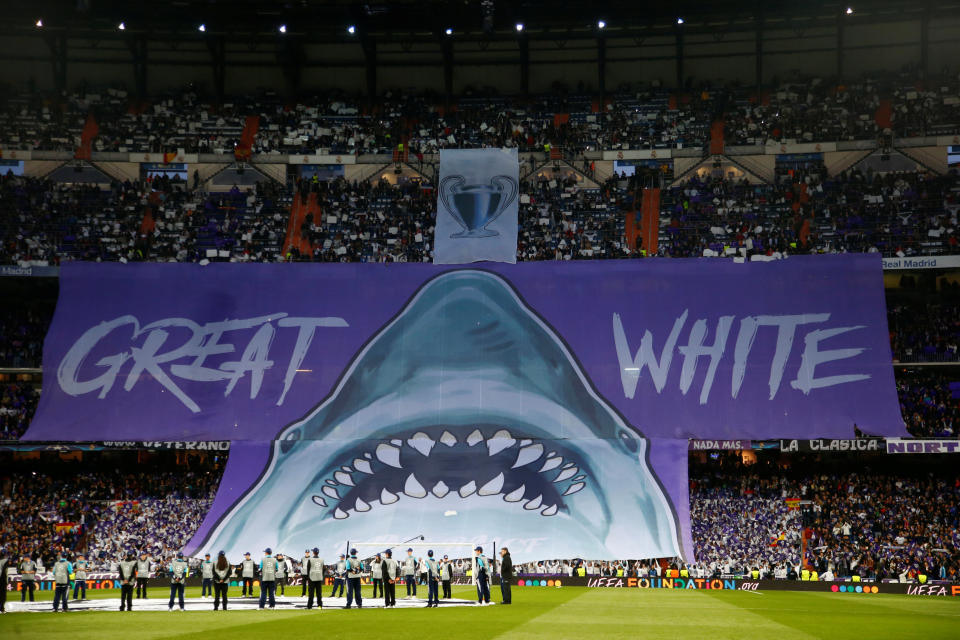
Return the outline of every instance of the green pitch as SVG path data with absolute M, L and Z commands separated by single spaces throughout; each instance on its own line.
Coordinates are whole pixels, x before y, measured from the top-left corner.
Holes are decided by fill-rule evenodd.
M 197 640 L 287 638 L 417 638 L 556 640 L 564 638 L 670 640 L 681 638 L 792 640 L 819 638 L 857 639 L 954 639 L 960 637 L 960 599 L 890 595 L 850 596 L 830 593 L 642 590 L 638 589 L 538 588 L 514 588 L 514 605 L 483 608 L 333 610 L 215 611 L 203 612 L 93 612 L 4 614 L 0 619 L 0 638 L 40 638 L 44 640 L 193 638 Z M 120 597 L 117 591 L 88 591 L 88 597 Z M 469 597 L 474 592 L 468 587 L 454 587 L 454 597 Z M 153 589 L 151 599 L 166 599 L 162 589 Z M 42 592 L 37 598 L 52 601 L 52 592 Z M 200 588 L 190 588 L 187 597 L 198 597 Z M 19 602 L 19 593 L 9 593 Z

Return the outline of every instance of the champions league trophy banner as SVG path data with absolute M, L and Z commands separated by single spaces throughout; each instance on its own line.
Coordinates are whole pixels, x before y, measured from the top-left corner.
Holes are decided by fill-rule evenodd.
M 440 175 L 438 185 L 437 219 L 435 227 L 434 262 L 438 264 L 457 264 L 486 261 L 515 263 L 517 247 L 519 172 L 517 149 L 473 149 L 469 150 L 440 150 Z
M 295 553 L 318 545 L 328 559 L 341 551 L 346 540 L 373 542 L 417 534 L 451 542 L 495 541 L 510 548 L 518 562 L 563 556 L 602 559 L 691 556 L 687 485 L 688 439 L 848 438 L 854 423 L 869 434 L 903 436 L 888 338 L 879 256 L 802 256 L 772 263 L 737 264 L 717 259 L 525 263 L 456 269 L 426 264 L 66 264 L 62 269 L 59 304 L 44 345 L 45 389 L 25 440 L 231 441 L 228 463 L 212 508 L 186 551 L 239 554 L 258 545 Z

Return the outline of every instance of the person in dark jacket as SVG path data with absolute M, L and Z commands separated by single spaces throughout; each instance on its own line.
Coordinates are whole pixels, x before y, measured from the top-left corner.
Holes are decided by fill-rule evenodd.
M 218 610 L 222 597 L 222 606 L 224 611 L 227 610 L 227 592 L 230 578 L 233 572 L 233 567 L 226 558 L 225 551 L 221 550 L 218 555 L 218 559 L 213 566 L 213 581 L 214 603 L 214 611 Z
M 133 551 L 128 551 L 118 564 L 119 577 L 121 585 L 121 600 L 120 611 L 132 611 L 132 604 L 134 587 L 137 577 L 137 564 Z
M 5 605 L 7 597 L 8 573 L 10 565 L 10 560 L 9 555 L 6 549 L 0 549 L 0 613 L 5 613 Z
M 502 596 L 502 604 L 512 604 L 511 593 L 511 582 L 513 578 L 513 566 L 511 557 L 508 550 L 505 546 L 501 551 L 500 585 Z

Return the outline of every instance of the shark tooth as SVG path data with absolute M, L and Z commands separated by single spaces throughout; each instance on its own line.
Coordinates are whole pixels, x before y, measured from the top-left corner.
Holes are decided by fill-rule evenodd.
M 483 440 L 483 436 L 479 429 L 475 429 L 466 439 L 467 444 L 471 447 L 475 445 L 479 442 Z
M 583 474 L 581 474 L 573 478 L 574 481 L 578 481 L 583 480 L 587 477 Z
M 585 483 L 581 482 L 576 482 L 578 483 L 571 484 L 569 488 L 563 493 L 564 496 L 571 495 L 580 491 L 585 487 Z
M 558 508 L 556 504 L 555 504 L 540 512 L 544 516 L 553 516 L 558 512 Z
M 341 466 L 341 470 L 349 473 L 353 471 L 353 468 L 349 466 Z
M 371 506 L 358 497 L 356 500 L 354 508 L 357 512 L 365 512 L 370 510 Z
M 448 431 L 444 431 L 439 440 L 442 443 L 449 447 L 453 447 L 458 442 L 457 438 Z
M 562 462 L 562 457 L 555 457 L 551 458 L 548 458 L 538 472 L 543 472 L 551 470 L 559 466 Z
M 575 463 L 573 462 L 568 462 L 562 466 L 564 467 L 562 468 L 567 469 L 574 466 Z
M 577 474 L 579 469 L 575 467 L 571 468 L 567 468 L 562 470 L 553 481 L 555 483 L 560 482 L 569 478 Z
M 332 479 L 328 479 L 324 481 L 327 483 L 325 484 L 327 484 L 334 487 L 339 486 L 340 483 Z
M 321 496 L 317 495 L 313 495 L 315 496 L 312 496 L 312 501 L 319 506 L 324 507 L 328 506 L 327 505 L 326 500 L 324 500 Z
M 412 472 L 405 481 L 404 493 L 410 497 L 418 498 L 422 498 L 426 496 L 426 491 L 423 487 L 417 480 Z
M 366 460 L 357 458 L 353 461 L 355 469 L 359 471 L 366 474 L 372 475 L 373 473 L 370 463 Z
M 335 510 L 334 517 L 336 519 L 345 519 L 349 517 L 349 514 L 345 513 L 345 512 L 338 508 Z
M 514 445 L 516 441 L 507 430 L 499 430 L 491 438 L 487 440 L 487 444 L 489 456 L 493 456 L 502 451 Z
M 329 486 L 325 486 L 320 490 L 331 499 L 339 500 L 340 497 L 339 494 L 335 488 Z
M 441 498 L 445 497 L 449 492 L 449 487 L 442 481 L 440 481 L 433 487 L 432 492 L 436 497 Z
M 461 487 L 458 492 L 461 498 L 465 498 L 473 494 L 476 490 L 476 483 L 472 480 Z
M 429 456 L 429 454 L 436 442 L 425 433 L 421 432 L 416 432 L 411 438 L 407 440 L 407 444 L 425 456 Z
M 513 468 L 518 468 L 524 466 L 533 462 L 540 458 L 543 452 L 543 446 L 540 444 L 535 444 L 524 447 L 520 449 L 516 460 L 512 467 Z
M 373 457 L 371 453 L 367 452 L 366 452 L 362 455 L 369 460 Z
M 392 439 L 391 442 L 394 445 L 398 447 L 402 446 L 402 440 L 398 439 Z
M 520 447 L 524 447 L 530 445 L 533 441 L 530 439 L 521 439 L 519 443 Z
M 377 458 L 383 463 L 396 468 L 403 468 L 400 464 L 400 452 L 398 448 L 385 444 L 379 444 L 376 450 Z
M 531 500 L 524 504 L 524 509 L 531 510 L 535 510 L 541 506 L 542 499 L 542 495 L 538 495 L 537 497 Z
M 382 505 L 387 505 L 392 504 L 398 501 L 398 496 L 390 492 L 385 488 L 381 492 L 380 501 Z
M 347 473 L 340 471 L 334 472 L 334 478 L 341 483 L 348 486 L 355 486 L 352 480 L 352 477 Z
M 508 494 L 503 497 L 506 502 L 516 502 L 520 501 L 523 497 L 525 490 L 525 485 L 521 485 L 520 487 Z
M 499 473 L 498 475 L 489 481 L 479 489 L 477 493 L 482 496 L 493 495 L 499 494 L 504 484 L 504 477 L 503 473 Z

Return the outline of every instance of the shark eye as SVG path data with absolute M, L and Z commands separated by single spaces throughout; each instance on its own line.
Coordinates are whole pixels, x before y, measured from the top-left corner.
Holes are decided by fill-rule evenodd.
M 297 428 L 280 441 L 281 452 L 285 454 L 290 451 L 295 443 L 300 440 L 301 433 L 299 428 Z
M 624 430 L 621 429 L 618 434 L 622 445 L 631 453 L 636 453 L 638 450 L 638 444 L 636 438 Z

